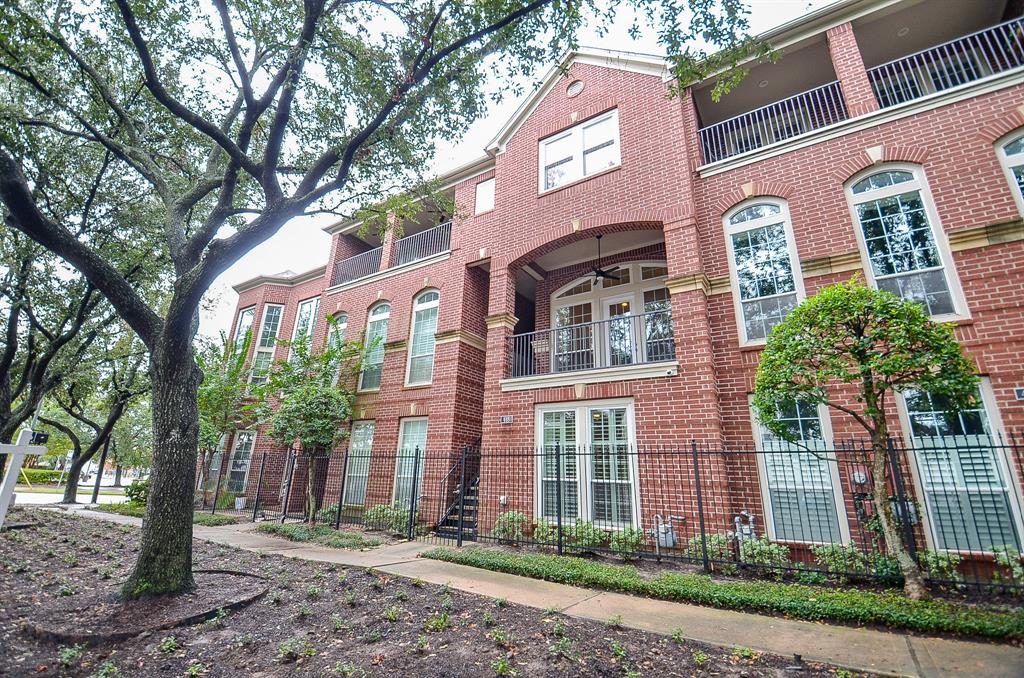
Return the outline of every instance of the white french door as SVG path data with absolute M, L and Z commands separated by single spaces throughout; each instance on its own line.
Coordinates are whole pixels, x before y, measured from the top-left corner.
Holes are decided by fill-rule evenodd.
M 347 462 L 343 503 L 347 506 L 364 506 L 369 476 L 370 462 L 375 426 L 375 421 L 355 421 L 352 426 Z
M 394 491 L 394 506 L 410 507 L 414 499 L 414 484 L 417 492 L 422 488 L 422 484 L 427 436 L 427 418 L 406 418 L 401 420 L 399 436 L 399 446 L 396 464 Z
M 612 529 L 639 525 L 638 503 L 637 460 L 635 449 L 635 427 L 632 401 L 621 400 L 567 405 L 545 405 L 537 409 L 535 422 L 537 443 L 541 453 L 538 458 L 536 473 L 537 515 L 553 521 L 558 517 L 558 493 L 561 489 L 562 520 L 582 520 L 594 522 L 597 526 Z

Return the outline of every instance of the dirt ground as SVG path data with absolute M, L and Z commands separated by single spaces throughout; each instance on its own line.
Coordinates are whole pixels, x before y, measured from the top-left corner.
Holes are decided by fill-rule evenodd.
M 33 637 L 24 630 L 25 623 L 52 615 L 54 609 L 69 609 L 70 597 L 110 599 L 129 572 L 137 547 L 138 529 L 47 511 L 21 509 L 13 516 L 16 521 L 34 520 L 36 527 L 0 533 L 0 676 L 370 676 L 437 677 L 478 676 L 832 676 L 835 669 L 737 648 L 730 650 L 572 618 L 357 568 L 346 568 L 251 553 L 201 541 L 195 543 L 195 568 L 237 570 L 266 577 L 270 592 L 252 604 L 201 623 L 88 646 L 63 644 Z

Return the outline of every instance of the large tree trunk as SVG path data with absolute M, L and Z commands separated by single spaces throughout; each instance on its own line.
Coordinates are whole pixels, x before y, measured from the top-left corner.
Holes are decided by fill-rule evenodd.
M 81 471 L 85 464 L 88 463 L 89 459 L 76 450 L 73 454 L 72 461 L 68 468 L 64 493 L 62 503 L 69 504 L 77 503 L 77 492 Z
M 122 479 L 123 467 L 120 465 L 116 465 L 115 468 L 114 487 L 122 487 Z
M 873 468 L 874 487 L 873 496 L 874 509 L 877 514 L 888 553 L 896 559 L 904 579 L 904 592 L 910 599 L 921 600 L 928 598 L 928 592 L 921 570 L 908 551 L 902 537 L 892 519 L 888 498 L 887 482 L 888 438 L 887 426 L 883 420 L 876 428 L 872 436 Z
M 158 341 L 151 359 L 152 405 L 154 444 L 150 497 L 143 521 L 140 545 L 135 566 L 122 590 L 122 595 L 131 599 L 146 595 L 180 593 L 194 588 L 192 569 L 192 538 L 193 496 L 199 435 L 197 393 L 202 374 L 195 362 L 190 341 L 172 342 L 163 338 Z

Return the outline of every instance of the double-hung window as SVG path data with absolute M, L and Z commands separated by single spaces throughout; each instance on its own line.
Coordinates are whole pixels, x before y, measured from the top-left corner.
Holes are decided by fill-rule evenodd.
M 240 346 L 252 328 L 256 307 L 250 307 L 239 312 L 234 339 L 235 346 Z
M 725 218 L 726 240 L 736 294 L 735 299 L 742 343 L 765 340 L 770 332 L 797 304 L 804 294 L 802 279 L 798 270 L 799 263 L 787 208 L 782 202 L 759 202 L 733 211 Z
M 293 333 L 293 342 L 298 342 L 304 340 L 311 340 L 314 335 L 315 325 L 317 317 L 319 304 L 319 297 L 317 297 L 300 302 L 296 315 L 295 325 Z
M 430 290 L 419 295 L 414 301 L 412 323 L 408 354 L 408 360 L 406 385 L 422 385 L 431 383 L 432 376 L 438 315 L 439 293 L 435 290 Z
M 345 340 L 348 320 L 347 314 L 341 313 L 334 316 L 330 319 L 327 340 L 328 347 L 334 349 L 341 347 Z M 339 356 L 334 378 L 335 382 L 339 379 L 342 367 L 342 361 Z
M 1024 132 L 1018 131 L 1015 136 L 997 146 L 997 153 L 1011 187 L 1012 193 L 1020 211 L 1024 215 Z
M 993 547 L 1006 545 L 1021 550 L 1021 535 L 1020 510 L 1007 458 L 1007 451 L 992 434 L 992 427 L 981 393 L 974 407 L 956 412 L 942 396 L 920 391 L 907 391 L 902 394 L 912 442 L 914 459 L 922 486 L 932 539 L 937 549 L 987 551 Z
M 539 188 L 542 193 L 616 166 L 621 163 L 619 142 L 618 113 L 617 109 L 590 119 L 540 141 L 539 146 Z
M 495 203 L 495 179 L 491 178 L 475 184 L 475 214 L 480 214 L 494 209 Z
M 946 316 L 958 314 L 958 310 L 951 283 L 952 273 L 947 253 L 943 252 L 935 228 L 936 217 L 918 170 L 900 169 L 887 169 L 872 174 L 856 181 L 849 189 L 855 216 L 872 277 L 878 288 L 890 291 L 903 299 L 920 304 L 931 316 Z
M 375 426 L 375 422 L 371 420 L 355 421 L 352 426 L 345 472 L 345 485 L 343 499 L 343 506 L 363 506 L 365 502 L 369 477 L 371 456 Z
M 380 387 L 385 350 L 384 345 L 387 339 L 390 310 L 390 304 L 382 303 L 373 307 L 370 312 L 366 332 L 366 350 L 360 375 L 359 390 L 374 390 Z
M 775 436 L 757 422 L 758 442 L 757 459 L 769 536 L 775 540 L 811 543 L 844 543 L 848 538 L 845 517 L 836 508 L 843 506 L 836 460 L 833 453 L 827 450 L 827 436 L 823 422 L 828 423 L 819 406 L 797 401 L 779 404 L 777 416 L 789 432 L 788 439 Z
M 252 363 L 250 382 L 254 384 L 262 384 L 267 381 L 272 363 L 284 306 L 267 304 L 264 308 L 262 324 Z
M 637 457 L 635 451 L 635 427 L 631 401 L 610 401 L 578 405 L 546 405 L 538 408 L 535 421 L 537 442 L 542 452 L 537 461 L 537 516 L 552 522 L 557 520 L 559 503 L 564 521 L 592 521 L 600 528 L 617 529 L 638 524 Z

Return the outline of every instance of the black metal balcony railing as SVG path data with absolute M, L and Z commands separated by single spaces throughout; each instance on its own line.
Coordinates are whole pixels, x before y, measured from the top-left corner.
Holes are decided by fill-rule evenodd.
M 332 281 L 332 285 L 337 285 L 352 281 L 379 272 L 383 248 L 379 247 L 354 256 L 336 263 Z
M 618 317 L 606 320 L 515 335 L 508 338 L 510 354 L 507 376 L 513 378 L 670 361 L 675 359 L 675 353 L 670 311 L 665 310 Z
M 886 108 L 974 81 L 984 77 L 1024 65 L 1024 18 L 1017 18 L 915 53 L 869 69 L 867 73 L 879 105 Z
M 847 119 L 848 115 L 844 99 L 838 81 L 834 81 L 701 129 L 700 136 L 705 164 L 742 154 Z
M 450 248 L 451 222 L 447 222 L 430 229 L 402 238 L 396 242 L 392 266 L 399 266 L 426 258 L 446 251 Z

